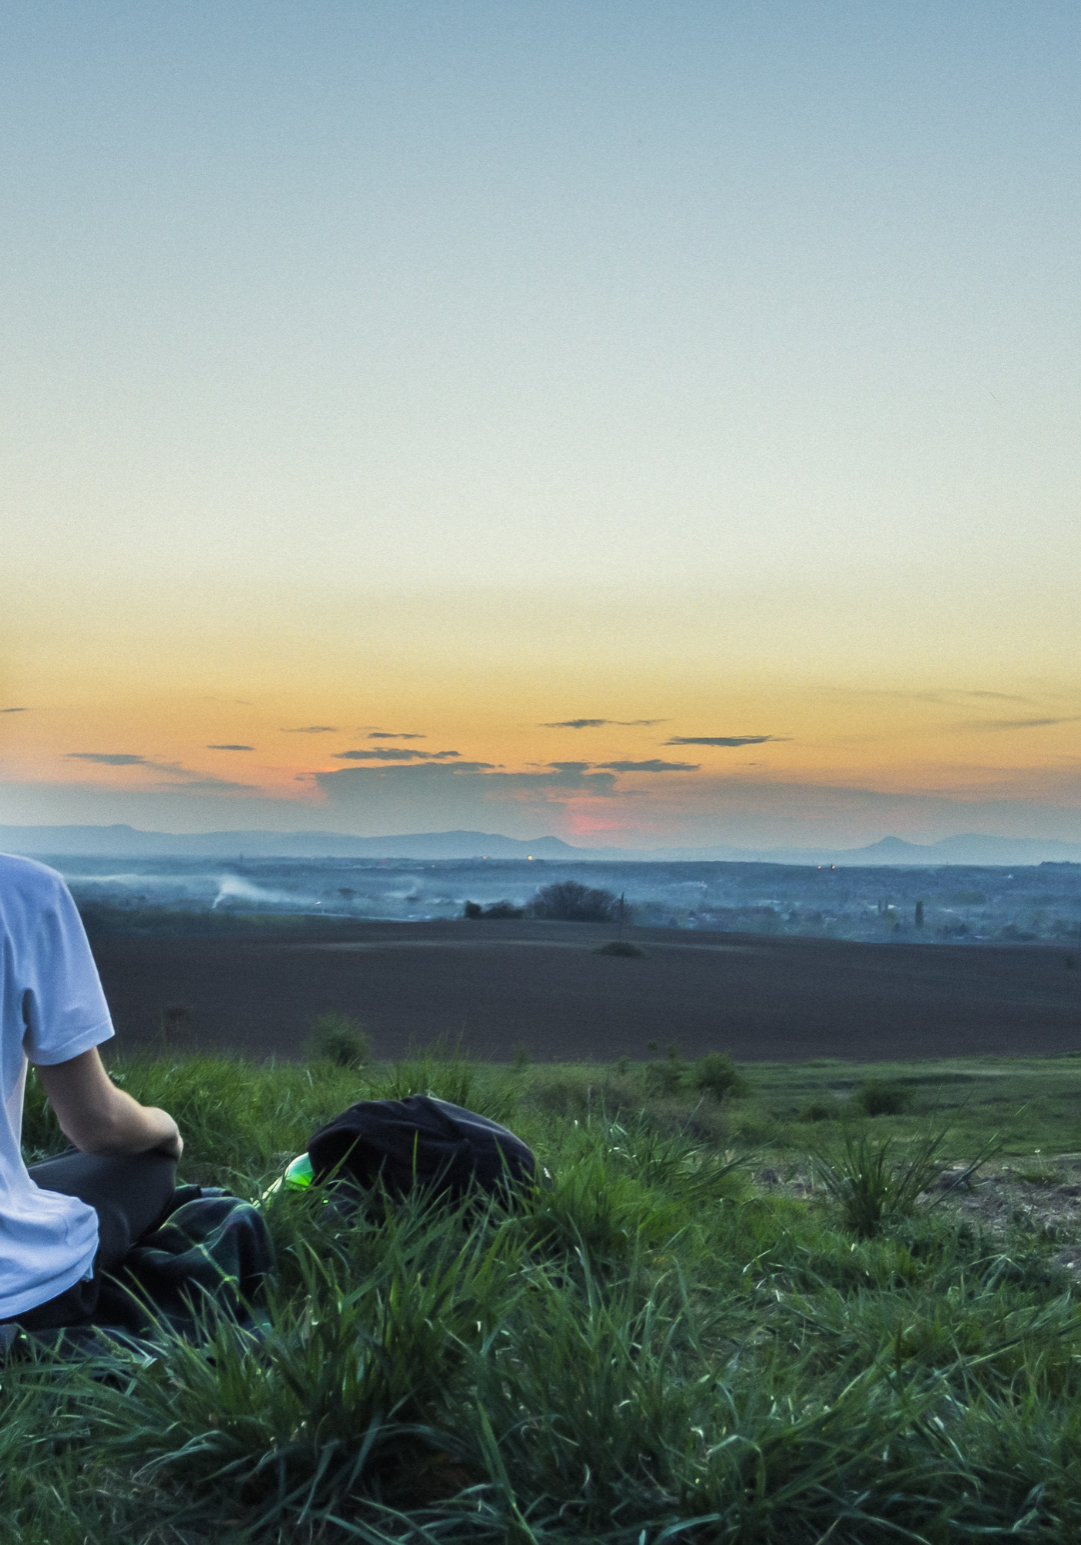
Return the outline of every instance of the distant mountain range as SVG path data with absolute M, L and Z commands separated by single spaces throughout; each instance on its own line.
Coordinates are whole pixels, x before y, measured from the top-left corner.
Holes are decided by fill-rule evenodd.
M 346 857 L 456 859 L 479 857 L 506 858 L 594 858 L 594 850 L 576 849 L 550 835 L 528 842 L 493 834 L 459 831 L 370 838 L 330 832 L 281 832 L 254 830 L 177 834 L 141 831 L 126 825 L 102 826 L 0 826 L 0 850 L 30 856 L 132 857 L 305 858 Z
M 0 826 L 0 851 L 39 857 L 154 858 L 159 857 L 235 859 L 239 857 L 312 859 L 346 857 L 441 859 L 497 858 L 562 860 L 568 862 L 750 862 L 788 865 L 929 866 L 949 865 L 1020 866 L 1051 862 L 1081 863 L 1081 844 L 1033 838 L 1007 838 L 973 834 L 957 835 L 924 846 L 891 836 L 865 847 L 850 849 L 675 847 L 646 850 L 574 847 L 551 835 L 525 841 L 494 834 L 465 831 L 410 834 L 373 838 L 326 832 L 231 831 L 188 834 L 145 832 L 126 825 L 103 826 Z

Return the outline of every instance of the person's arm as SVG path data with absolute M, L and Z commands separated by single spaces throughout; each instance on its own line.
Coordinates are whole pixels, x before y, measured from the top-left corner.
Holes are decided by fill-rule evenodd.
M 179 1160 L 184 1145 L 175 1121 L 167 1112 L 155 1107 L 145 1107 L 111 1082 L 95 1047 L 65 1062 L 48 1065 L 36 1064 L 36 1071 L 64 1134 L 81 1151 L 106 1157 L 157 1151 Z

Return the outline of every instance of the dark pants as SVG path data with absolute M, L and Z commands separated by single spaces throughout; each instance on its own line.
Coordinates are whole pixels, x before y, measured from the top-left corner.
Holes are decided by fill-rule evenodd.
M 135 1242 L 152 1228 L 166 1211 L 175 1189 L 176 1161 L 158 1153 L 110 1157 L 86 1154 L 73 1149 L 58 1157 L 32 1166 L 28 1173 L 41 1189 L 79 1197 L 97 1211 L 99 1223 L 99 1243 L 90 1280 L 81 1281 L 49 1301 L 15 1317 L 15 1322 L 29 1330 L 43 1330 L 88 1323 L 97 1305 L 102 1275 L 115 1272 Z

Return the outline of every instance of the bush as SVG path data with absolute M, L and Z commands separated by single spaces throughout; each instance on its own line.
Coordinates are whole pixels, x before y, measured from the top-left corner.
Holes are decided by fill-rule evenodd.
M 593 953 L 600 955 L 612 956 L 624 958 L 644 958 L 646 952 L 635 944 L 617 939 L 595 949 Z
M 694 1088 L 711 1096 L 719 1102 L 729 1096 L 738 1096 L 748 1092 L 748 1087 L 728 1053 L 710 1052 L 698 1060 L 691 1071 L 691 1081 Z
M 806 1103 L 800 1111 L 798 1118 L 802 1122 L 815 1123 L 836 1118 L 839 1113 L 839 1107 L 835 1100 L 827 1098 L 814 1098 Z
M 553 883 L 537 891 L 531 907 L 534 916 L 541 919 L 574 922 L 603 922 L 612 920 L 617 916 L 620 899 L 608 890 L 590 888 L 573 881 Z
M 646 1088 L 650 1094 L 664 1098 L 676 1098 L 686 1081 L 690 1066 L 682 1059 L 677 1044 L 673 1043 L 667 1049 L 666 1059 L 647 1063 L 645 1069 Z
M 525 914 L 525 908 L 516 906 L 508 900 L 501 900 L 484 907 L 472 901 L 466 901 L 464 908 L 464 917 L 473 920 L 512 920 L 521 919 Z
M 338 1067 L 355 1070 L 363 1067 L 371 1060 L 372 1046 L 370 1038 L 360 1025 L 342 1013 L 333 1011 L 320 1016 L 314 1024 L 306 1046 L 311 1060 L 329 1061 Z
M 861 1085 L 853 1096 L 853 1101 L 867 1116 L 898 1115 L 902 1114 L 910 1107 L 912 1100 L 911 1092 L 903 1086 L 896 1083 L 877 1080 L 870 1080 Z

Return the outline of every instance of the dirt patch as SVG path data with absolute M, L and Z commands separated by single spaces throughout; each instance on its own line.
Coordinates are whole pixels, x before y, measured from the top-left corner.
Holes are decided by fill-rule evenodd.
M 1046 1159 L 1039 1155 L 979 1172 L 964 1182 L 962 1167 L 945 1170 L 933 1191 L 923 1198 L 924 1205 L 934 1201 L 947 1213 L 968 1221 L 998 1242 L 1017 1230 L 1053 1241 L 1060 1247 L 1051 1261 L 1081 1281 L 1081 1155 L 1071 1154 Z M 754 1179 L 767 1192 L 809 1201 L 822 1199 L 824 1194 L 804 1165 L 779 1163 L 759 1170 Z

